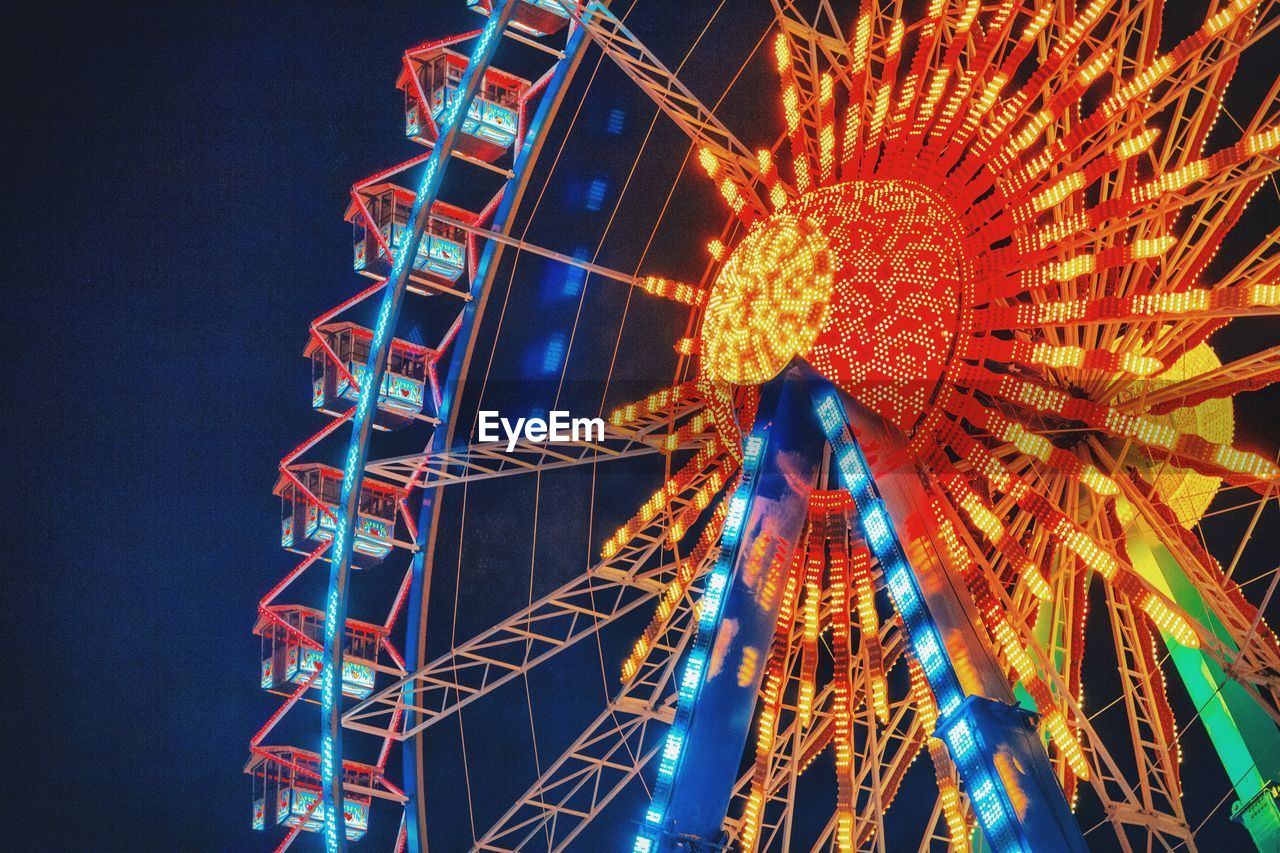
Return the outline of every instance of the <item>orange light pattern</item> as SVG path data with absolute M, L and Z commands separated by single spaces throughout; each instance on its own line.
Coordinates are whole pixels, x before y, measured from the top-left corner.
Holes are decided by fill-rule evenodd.
M 832 285 L 831 255 L 820 225 L 798 216 L 783 215 L 756 224 L 721 268 L 706 307 L 702 330 L 704 370 L 709 376 L 741 384 L 757 384 L 775 376 L 794 356 L 807 350 L 824 324 Z
M 876 612 L 874 596 L 875 590 L 870 573 L 871 555 L 865 547 L 860 546 L 854 549 L 850 563 L 850 572 L 856 596 L 856 606 L 871 690 L 872 708 L 877 718 L 883 723 L 887 723 L 889 714 L 887 677 L 884 669 L 883 654 L 879 637 L 880 621 Z
M 935 504 L 936 527 L 952 561 L 952 567 L 960 573 L 977 608 L 980 619 L 996 647 L 1020 683 L 1027 689 L 1041 714 L 1043 727 L 1079 779 L 1087 780 L 1091 774 L 1080 744 L 1047 685 L 1041 678 L 1032 660 L 1005 615 L 1004 609 L 994 594 L 981 568 L 962 545 L 952 523 L 940 515 Z
M 834 747 L 838 787 L 835 834 L 837 849 L 851 851 L 868 840 L 866 824 L 859 839 L 854 837 L 859 795 L 854 758 L 857 741 L 855 712 L 861 703 L 869 703 L 880 726 L 889 724 L 888 687 L 883 649 L 879 640 L 879 619 L 875 612 L 870 552 L 858 542 L 851 550 L 848 513 L 854 505 L 847 490 L 811 492 L 809 514 L 802 536 L 790 559 L 789 571 L 772 577 L 761 597 L 771 602 L 781 586 L 775 632 L 763 674 L 762 705 L 756 729 L 756 759 L 738 838 L 744 850 L 754 850 L 767 797 L 765 789 L 785 706 L 783 699 L 790 678 L 796 687 L 792 718 L 801 733 L 813 724 L 814 681 L 823 631 L 829 629 L 833 690 L 827 736 L 802 763 L 807 764 L 829 741 Z M 883 802 L 891 802 L 901 776 L 884 780 Z M 859 609 L 858 657 L 862 663 L 856 666 L 852 614 Z M 868 674 L 869 693 L 855 687 L 854 670 Z M 861 607 L 854 601 L 855 588 L 860 585 L 868 592 Z M 797 657 L 799 664 L 788 674 Z
M 928 741 L 928 750 L 935 769 L 935 775 L 945 818 L 948 828 L 951 853 L 966 853 L 970 850 L 969 837 L 969 825 L 960 802 L 956 771 L 944 744 L 939 738 L 930 737 Z
M 669 530 L 670 543 L 680 542 L 700 515 L 716 496 L 724 491 L 727 484 L 736 482 L 735 474 L 738 468 L 737 463 L 726 454 L 715 467 L 709 471 L 685 507 L 672 519 Z
M 634 423 L 638 420 L 647 418 L 652 415 L 670 412 L 678 403 L 688 401 L 694 391 L 695 383 L 688 382 L 669 388 L 665 388 L 639 401 L 615 409 L 609 416 L 610 423 L 619 426 Z
M 848 552 L 848 529 L 841 516 L 829 505 L 822 508 L 824 512 L 825 534 L 830 547 L 829 564 L 829 585 L 831 596 L 831 643 L 834 667 L 834 700 L 832 706 L 835 727 L 834 742 L 837 783 L 836 834 L 837 849 L 842 852 L 855 850 L 854 827 L 854 811 L 856 807 L 856 794 L 853 776 L 854 768 L 854 729 L 852 713 L 853 700 L 850 673 L 853 657 L 850 613 L 851 605 Z M 820 506 L 827 501 L 816 493 L 811 496 L 811 506 Z M 847 493 L 836 493 L 836 500 L 848 499 Z M 862 639 L 865 645 L 867 635 L 864 630 Z M 877 643 L 876 654 L 878 659 L 879 648 Z
M 699 307 L 705 304 L 707 297 L 707 292 L 688 284 L 656 276 L 646 276 L 637 280 L 637 284 L 647 293 L 685 305 Z
M 643 633 L 636 641 L 630 654 L 623 664 L 621 670 L 621 678 L 624 682 L 633 676 L 652 648 L 653 644 L 666 628 L 679 602 L 687 593 L 691 584 L 718 540 L 727 514 L 727 503 L 721 499 L 709 519 L 692 551 L 680 562 L 675 576 L 663 590 L 653 617 Z
M 707 409 L 711 414 L 717 436 L 735 462 L 740 464 L 743 460 L 743 435 L 752 428 L 759 399 L 758 389 L 752 386 L 742 389 L 738 396 L 740 401 L 735 404 L 735 388 L 727 383 L 703 377 L 695 385 L 705 401 Z
M 1102 576 L 1104 580 L 1135 596 L 1139 605 L 1160 627 L 1173 635 L 1182 645 L 1198 647 L 1198 638 L 1186 618 L 1157 593 L 1144 587 L 1132 569 L 1096 541 L 1021 478 L 1011 473 L 975 440 L 962 434 L 953 423 L 946 428 L 950 445 L 964 453 L 975 469 L 996 488 L 1017 501 L 1019 506 L 1037 520 L 1055 542 L 1081 560 L 1086 567 Z
M 1095 577 L 1132 610 L 1147 671 L 1160 671 L 1153 635 L 1193 648 L 1203 629 L 1132 568 L 1119 523 L 1107 530 L 1121 498 L 1212 596 L 1212 622 L 1257 629 L 1253 641 L 1280 656 L 1280 640 L 1164 500 L 1160 471 L 1187 472 L 1264 493 L 1280 480 L 1280 466 L 1267 454 L 1203 436 L 1188 427 L 1187 407 L 1267 386 L 1280 376 L 1240 361 L 1198 384 L 1182 399 L 1147 405 L 1150 390 L 1183 382 L 1175 365 L 1234 317 L 1280 314 L 1274 255 L 1280 230 L 1221 275 L 1208 263 L 1234 250 L 1227 241 L 1246 203 L 1280 166 L 1280 88 L 1275 86 L 1235 140 L 1215 150 L 1223 93 L 1238 64 L 1239 49 L 1274 28 L 1258 0 L 1222 0 L 1197 29 L 1163 53 L 1149 32 L 1151 11 L 1131 14 L 1115 1 L 992 3 L 931 1 L 916 21 L 897 18 L 903 4 L 861 4 L 837 63 L 828 68 L 785 26 L 771 42 L 788 152 L 756 154 L 757 195 L 768 195 L 769 213 L 708 243 L 714 277 L 709 293 L 653 275 L 644 289 L 697 311 L 697 334 L 679 347 L 698 359 L 702 379 L 742 389 L 767 382 L 798 357 L 902 432 L 937 505 L 938 528 L 998 657 L 1034 700 L 1069 797 L 1090 770 L 1064 690 L 1078 700 L 1090 586 Z M 866 703 L 883 723 L 889 703 L 880 652 L 870 646 L 879 629 L 870 566 L 856 546 L 844 553 L 838 533 L 815 534 L 813 521 L 788 583 L 801 628 L 796 713 L 810 721 L 820 632 L 829 627 L 837 656 L 856 619 L 868 674 Z M 931 739 L 942 805 L 954 848 L 966 849 L 969 827 L 948 758 Z M 742 398 L 723 392 L 710 424 L 731 451 L 740 444 Z M 726 180 L 720 153 L 699 151 L 697 157 L 731 213 L 742 212 L 740 190 Z M 1053 620 L 1054 654 L 1029 646 L 1028 613 Z M 913 663 L 913 705 L 929 733 L 937 711 Z M 834 838 L 841 850 L 865 842 L 854 834 L 840 794 Z M 849 627 L 822 612 L 824 568 L 830 597 L 847 602 Z M 1172 715 L 1162 698 L 1154 721 L 1174 744 Z M 836 679 L 834 714 L 860 701 Z M 778 702 L 788 674 L 766 682 L 766 704 Z M 815 496 L 818 528 L 833 517 Z M 836 729 L 837 767 L 846 766 Z M 747 806 L 758 817 L 764 794 Z
M 805 554 L 804 548 L 798 547 L 794 552 L 786 579 L 775 625 L 774 637 L 766 663 L 762 691 L 762 707 L 757 726 L 756 759 L 753 770 L 751 787 L 743 815 L 743 822 L 739 836 L 744 850 L 753 850 L 757 840 L 771 757 L 777 732 L 777 724 L 782 705 L 787 663 L 791 646 L 791 635 L 795 621 L 796 604 Z
M 818 642 L 821 626 L 822 579 L 825 560 L 825 540 L 820 531 L 815 531 L 811 514 L 810 527 L 803 584 L 804 598 L 801 616 L 802 628 L 801 665 L 797 703 L 797 721 L 803 727 L 808 726 L 811 719 L 813 698 L 815 693 L 815 680 L 818 662 Z
M 938 718 L 937 705 L 922 668 L 914 655 L 909 654 L 908 659 L 910 691 L 921 723 L 921 727 L 927 738 L 928 750 L 934 765 L 940 800 L 948 828 L 951 851 L 969 851 L 969 835 L 970 823 L 961 804 L 955 767 L 942 740 L 934 735 Z
M 926 406 L 956 332 L 956 292 L 968 272 L 954 218 L 940 196 L 910 179 L 878 182 L 854 182 L 823 189 L 796 204 L 810 203 L 815 209 L 809 215 L 822 222 L 830 235 L 833 253 L 838 259 L 828 321 L 805 357 L 818 370 L 879 414 L 899 423 L 913 423 Z
M 698 452 L 678 473 L 665 482 L 615 534 L 603 544 L 601 554 L 606 559 L 612 558 L 642 530 L 652 522 L 662 512 L 666 510 L 674 499 L 688 488 L 696 479 L 708 476 L 722 470 L 728 462 L 718 444 L 712 443 Z M 724 483 L 722 476 L 720 486 Z
M 667 453 L 672 453 L 682 446 L 690 442 L 694 437 L 703 433 L 714 423 L 714 415 L 709 411 L 703 411 L 696 414 L 683 425 L 666 436 L 662 445 L 662 450 Z

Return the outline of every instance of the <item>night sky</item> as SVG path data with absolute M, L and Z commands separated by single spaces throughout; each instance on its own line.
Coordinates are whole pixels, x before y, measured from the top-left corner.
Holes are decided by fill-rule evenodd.
M 3 846 L 23 850 L 266 850 L 279 838 L 250 832 L 246 742 L 276 704 L 258 689 L 258 641 L 249 634 L 258 598 L 293 564 L 278 548 L 279 503 L 270 493 L 279 456 L 323 423 L 307 406 L 307 369 L 301 355 L 309 320 L 366 285 L 350 272 L 350 227 L 340 218 L 354 180 L 422 151 L 401 137 L 401 96 L 393 85 L 402 51 L 420 41 L 480 25 L 460 1 L 420 3 L 39 3 L 5 11 L 5 144 L 10 202 L 5 208 L 9 263 L 4 308 L 18 386 L 8 405 L 5 567 L 8 775 Z M 615 651 L 586 645 L 564 670 L 507 698 L 527 738 L 526 701 L 566 724 L 540 744 L 552 754 L 603 702 L 599 660 L 616 667 Z M 624 350 L 654 335 L 670 341 L 683 315 L 662 306 L 627 304 L 617 290 L 586 299 L 601 323 L 584 327 L 571 357 L 589 379 L 601 376 L 621 327 Z M 628 196 L 639 223 L 612 231 L 600 260 L 627 270 L 636 263 L 685 146 L 661 123 L 640 186 Z M 764 28 L 770 5 L 762 1 L 714 29 L 689 69 L 698 90 L 718 95 Z M 501 352 L 514 365 L 537 363 L 572 324 L 577 297 L 551 305 L 544 297 L 562 281 L 535 264 L 524 269 L 541 323 L 515 323 Z M 494 555 L 532 531 L 526 520 L 497 513 L 463 565 L 521 601 L 530 562 L 508 572 Z M 599 159 L 599 171 L 631 162 L 653 112 L 607 67 L 592 92 L 601 99 L 584 124 L 621 109 L 628 122 L 614 159 Z M 610 494 L 593 519 L 596 540 L 650 491 L 661 473 L 650 465 L 600 475 Z M 1211 810 L 1226 783 L 1199 730 L 1188 746 L 1188 811 L 1194 823 Z M 690 16 L 650 16 L 639 32 L 674 64 L 693 41 L 713 5 L 693 2 Z M 649 250 L 675 274 L 685 248 L 706 241 L 693 201 L 711 203 L 703 189 L 682 189 L 662 233 L 689 231 L 693 239 Z M 747 87 L 726 103 L 751 144 L 768 139 L 775 95 Z M 566 542 L 539 545 L 552 567 L 534 585 L 542 593 L 586 558 L 593 534 L 585 527 Z M 563 165 L 544 204 L 573 206 L 591 189 L 593 163 L 572 159 Z M 525 748 L 505 733 L 490 744 L 469 743 L 495 774 L 526 782 L 533 771 L 508 755 Z M 1273 394 L 1247 405 L 1241 433 L 1256 444 L 1274 444 Z M 646 392 L 670 372 L 673 356 L 666 350 L 618 366 Z M 566 519 L 587 519 L 587 479 L 553 484 Z M 470 841 L 469 827 L 446 794 L 439 806 L 445 851 Z M 1223 808 L 1200 836 L 1205 848 L 1247 840 Z M 514 606 L 478 600 L 458 624 L 463 635 Z M 383 816 L 364 849 L 377 849 L 396 829 Z M 492 394 L 514 393 L 509 374 L 497 367 Z M 634 807 L 599 844 L 628 835 Z M 1249 88 L 1255 101 L 1274 76 L 1274 67 Z M 531 499 L 530 486 L 512 486 L 503 500 Z M 579 226 L 599 241 L 604 215 Z M 478 824 L 493 818 L 497 802 L 479 805 Z M 615 197 L 626 172 L 619 167 L 606 187 Z M 440 775 L 453 772 L 442 736 Z M 315 732 L 313 709 L 308 707 L 303 732 Z M 457 559 L 437 570 L 447 585 Z M 1261 349 L 1238 337 L 1227 348 Z M 603 393 L 588 381 L 582 400 Z M 1248 576 L 1268 568 L 1255 558 Z

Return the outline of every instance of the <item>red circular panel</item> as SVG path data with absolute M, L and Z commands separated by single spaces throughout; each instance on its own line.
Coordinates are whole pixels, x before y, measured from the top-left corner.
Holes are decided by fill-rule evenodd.
M 947 204 L 927 187 L 908 181 L 846 182 L 810 193 L 786 208 L 786 213 L 816 222 L 826 235 L 835 267 L 832 293 L 824 326 L 804 357 L 822 373 L 869 408 L 908 430 L 926 408 L 942 374 L 956 331 L 960 294 L 966 266 L 956 217 Z

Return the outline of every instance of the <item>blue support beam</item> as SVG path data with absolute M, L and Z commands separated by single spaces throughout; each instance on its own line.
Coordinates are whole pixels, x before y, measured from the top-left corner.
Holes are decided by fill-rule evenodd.
M 411 214 L 408 234 L 385 285 L 371 344 L 368 369 L 356 406 L 346 458 L 333 543 L 329 551 L 331 566 L 325 612 L 324 664 L 321 676 L 321 769 L 326 849 L 334 853 L 345 848 L 340 679 L 333 674 L 341 672 L 354 529 L 378 393 L 388 362 L 390 350 L 413 259 L 417 256 L 446 168 L 471 103 L 480 88 L 499 41 L 520 0 L 496 0 L 489 19 L 475 43 L 456 98 L 446 108 L 440 122 L 441 134 L 425 166 Z
M 708 580 L 697 636 L 682 672 L 676 717 L 664 743 L 652 802 L 634 849 L 639 852 L 689 850 L 692 845 L 716 846 L 736 782 L 774 632 L 781 597 L 763 592 L 778 580 L 769 571 L 787 571 L 807 518 L 809 493 L 817 483 L 825 439 L 814 417 L 803 379 L 793 371 L 765 385 L 755 426 L 746 443 L 742 480 L 731 501 L 716 565 Z
M 861 531 L 882 569 L 886 587 L 903 622 L 910 645 L 936 698 L 940 714 L 936 734 L 946 743 L 988 844 L 995 853 L 1041 853 L 1063 851 L 1084 853 L 1088 850 L 1029 715 L 1014 706 L 1008 685 L 989 648 L 979 638 L 965 592 L 955 585 L 938 548 L 930 542 L 927 517 L 919 513 L 919 503 L 926 500 L 917 471 L 898 461 L 890 493 L 882 494 L 862 451 L 850 416 L 853 411 L 863 434 L 867 432 L 885 458 L 906 460 L 905 443 L 842 397 L 829 383 L 815 379 L 812 387 L 814 408 L 833 449 L 841 483 L 852 494 Z M 911 533 L 907 548 L 898 532 L 900 525 Z M 956 666 L 957 653 L 964 664 L 963 673 Z M 908 552 L 921 564 L 913 567 Z

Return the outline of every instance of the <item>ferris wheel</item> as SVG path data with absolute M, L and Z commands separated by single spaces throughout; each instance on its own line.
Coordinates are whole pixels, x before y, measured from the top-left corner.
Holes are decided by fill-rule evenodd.
M 281 544 L 303 557 L 259 603 L 263 688 L 283 698 L 250 743 L 254 828 L 283 827 L 281 847 L 312 831 L 337 850 L 382 826 L 395 849 L 558 850 L 1194 850 L 1204 822 L 1238 820 L 1260 851 L 1280 848 L 1280 642 L 1266 622 L 1279 576 L 1257 542 L 1276 518 L 1277 450 L 1235 436 L 1236 401 L 1280 379 L 1280 347 L 1230 332 L 1233 320 L 1280 314 L 1280 228 L 1249 238 L 1250 202 L 1280 167 L 1280 81 L 1271 80 L 1243 118 L 1226 110 L 1228 87 L 1280 23 L 1274 1 L 1211 2 L 1190 22 L 1159 0 L 774 1 L 742 69 L 766 67 L 777 135 L 756 149 L 735 134 L 733 112 L 704 102 L 636 23 L 662 9 L 567 0 L 475 0 L 484 26 L 409 49 L 396 83 L 405 95 L 405 135 L 428 150 L 352 187 L 353 269 L 373 283 L 310 324 L 311 405 L 330 420 L 280 462 Z M 659 235 L 674 206 L 701 199 L 689 220 L 714 230 L 654 252 L 652 235 L 630 271 L 569 237 L 584 225 L 544 198 L 559 173 L 605 171 L 603 155 L 573 151 L 574 129 L 604 66 L 657 106 L 604 230 L 624 216 L 652 134 L 674 136 L 689 153 L 645 225 Z M 573 375 L 566 353 L 591 333 L 592 290 L 610 291 L 667 319 L 668 340 L 613 338 L 588 369 L 608 421 L 602 439 L 565 445 L 476 439 L 475 411 L 502 399 L 500 361 L 538 325 L 510 301 L 536 263 L 563 272 L 575 316 L 534 365 L 550 392 L 527 406 L 563 407 Z M 1227 786 L 1217 807 L 1188 806 L 1182 748 L 1189 737 L 1208 741 Z M 606 185 L 593 179 L 583 192 L 585 210 L 601 210 Z M 671 367 L 661 379 L 624 367 L 649 361 Z M 569 540 L 586 542 L 589 560 L 566 558 Z

